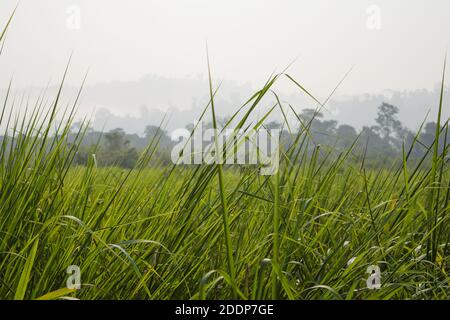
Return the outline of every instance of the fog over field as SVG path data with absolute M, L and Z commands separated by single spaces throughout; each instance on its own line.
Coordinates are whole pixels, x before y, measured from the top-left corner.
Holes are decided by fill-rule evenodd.
M 94 129 L 105 131 L 120 127 L 128 132 L 142 134 L 147 125 L 159 125 L 164 118 L 166 128 L 170 130 L 185 126 L 198 118 L 209 100 L 207 79 L 202 77 L 168 78 L 153 75 L 149 75 L 135 81 L 113 81 L 89 85 L 84 88 L 78 110 L 79 118 L 86 116 L 90 118 Z M 340 123 L 351 125 L 358 129 L 365 125 L 373 125 L 376 117 L 378 107 L 383 101 L 399 107 L 399 117 L 404 125 L 412 130 L 417 129 L 428 114 L 428 121 L 436 118 L 436 106 L 439 101 L 439 86 L 431 90 L 426 89 L 407 91 L 398 91 L 386 90 L 376 94 L 342 95 L 336 93 L 327 105 L 327 109 L 323 113 L 325 118 L 336 120 Z M 242 84 L 232 81 L 225 81 L 221 82 L 216 104 L 218 113 L 222 116 L 231 115 L 239 106 L 243 104 L 258 87 L 250 83 Z M 313 100 L 298 92 L 291 86 L 292 90 L 285 92 L 281 89 L 280 98 L 299 110 L 316 106 Z M 80 86 L 66 86 L 63 91 L 63 98 L 64 104 L 74 100 Z M 17 99 L 29 95 L 38 97 L 44 88 L 32 88 L 24 91 L 16 90 Z M 46 91 L 49 96 L 54 97 L 57 92 L 57 87 L 51 87 Z M 272 98 L 266 98 L 265 106 L 270 107 L 276 101 Z M 450 108 L 445 107 L 443 111 L 443 117 L 450 117 Z M 450 105 L 450 95 L 446 94 L 444 98 L 444 106 Z M 273 120 L 281 121 L 282 114 L 274 114 Z M 6 95 L 3 89 L 2 96 Z M 267 109 L 261 108 L 261 112 Z M 322 99 L 326 98 L 325 94 Z
M 450 32 L 450 0 L 132 0 L 4 0 L 0 2 L 0 300 L 8 300 L 102 300 L 98 311 L 129 314 L 131 309 L 112 300 L 140 300 L 143 307 L 164 319 L 227 318 L 277 319 L 303 311 L 308 300 L 410 300 L 420 300 L 422 311 L 436 311 L 437 304 L 422 306 L 428 300 L 448 300 L 450 293 L 450 85 L 446 63 Z M 336 314 L 334 307 L 348 315 L 354 306 L 335 303 L 319 308 Z M 30 309 L 15 302 L 11 313 Z M 79 302 L 76 307 L 79 314 L 88 314 Z M 413 306 L 401 304 L 402 315 Z M 319 305 L 309 305 L 316 314 Z M 385 314 L 377 302 L 378 314 Z M 169 305 L 158 300 L 173 300 Z
M 66 99 L 72 99 L 88 69 L 86 88 L 78 110 L 80 117 L 90 115 L 97 129 L 122 127 L 131 132 L 141 133 L 146 124 L 158 124 L 166 110 L 170 116 L 169 128 L 179 127 L 196 118 L 208 98 L 205 43 L 208 42 L 215 84 L 222 83 L 217 104 L 221 114 L 229 114 L 266 80 L 273 70 L 279 71 L 295 60 L 288 71 L 322 102 L 351 68 L 351 71 L 335 93 L 324 116 L 358 127 L 372 124 L 378 107 L 383 100 L 400 107 L 400 120 L 412 130 L 419 125 L 430 108 L 438 103 L 438 90 L 445 52 L 450 39 L 450 20 L 444 16 L 450 9 L 450 2 L 445 0 L 433 1 L 433 7 L 423 0 L 407 1 L 337 1 L 325 0 L 311 2 L 295 1 L 227 1 L 226 5 L 218 1 L 190 0 L 179 3 L 155 0 L 149 1 L 83 0 L 39 1 L 23 0 L 8 33 L 0 64 L 0 87 L 3 93 L 12 76 L 14 92 L 19 97 L 38 92 L 48 84 L 52 87 L 59 82 L 69 57 L 73 53 L 65 94 Z M 299 109 L 311 107 L 311 100 L 301 96 L 291 83 L 281 81 L 276 87 L 283 99 Z M 3 22 L 17 3 L 12 0 L 0 2 L 0 17 Z M 444 116 L 449 117 L 448 108 L 444 108 Z

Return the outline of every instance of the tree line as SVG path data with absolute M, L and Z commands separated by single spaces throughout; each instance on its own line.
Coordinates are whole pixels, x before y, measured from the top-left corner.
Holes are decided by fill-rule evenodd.
M 386 164 L 395 159 L 400 159 L 405 150 L 411 158 L 421 159 L 434 142 L 436 133 L 437 123 L 433 122 L 424 123 L 418 132 L 414 132 L 404 126 L 398 117 L 399 110 L 396 106 L 383 102 L 378 108 L 374 126 L 364 126 L 359 130 L 347 124 L 340 124 L 334 120 L 325 120 L 323 114 L 313 109 L 303 109 L 298 117 L 299 125 L 294 131 L 301 130 L 307 133 L 310 140 L 309 147 L 312 151 L 317 145 L 337 151 L 344 151 L 351 147 L 354 155 L 358 158 L 364 157 L 366 162 L 377 166 Z M 168 132 L 155 125 L 148 125 L 143 136 L 126 133 L 123 129 L 119 128 L 104 133 L 88 128 L 83 141 L 74 160 L 76 165 L 85 165 L 90 155 L 94 154 L 98 164 L 104 166 L 114 165 L 126 168 L 131 168 L 135 166 L 139 158 L 139 154 L 151 143 L 158 146 L 152 159 L 159 163 L 170 164 L 170 152 L 175 143 L 170 138 Z M 281 128 L 281 141 L 287 148 L 292 142 L 293 136 L 292 128 L 288 129 L 283 123 L 272 121 L 265 125 L 266 129 Z M 448 119 L 441 129 L 439 147 L 441 151 L 448 142 Z M 73 135 L 80 129 L 80 123 L 73 125 Z M 225 124 L 227 119 L 223 118 L 219 123 Z M 187 125 L 187 129 L 192 129 L 192 125 Z M 211 126 L 210 122 L 207 126 Z

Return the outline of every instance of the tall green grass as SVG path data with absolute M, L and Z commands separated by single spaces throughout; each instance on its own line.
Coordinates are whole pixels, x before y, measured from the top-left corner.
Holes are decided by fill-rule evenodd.
M 127 170 L 115 167 L 97 167 L 93 155 L 85 166 L 72 166 L 73 160 L 86 130 L 79 130 L 74 141 L 68 139 L 76 105 L 65 109 L 58 109 L 64 80 L 50 108 L 46 108 L 43 96 L 23 114 L 15 115 L 9 90 L 3 104 L 0 125 L 6 128 L 0 146 L 0 299 L 44 299 L 67 298 L 92 299 L 446 299 L 450 292 L 449 267 L 450 232 L 449 219 L 450 176 L 446 159 L 449 144 L 445 141 L 443 151 L 437 147 L 440 135 L 448 131 L 448 120 L 442 123 L 442 101 L 438 104 L 439 116 L 435 141 L 421 161 L 409 164 L 411 150 L 420 143 L 420 132 L 409 150 L 404 150 L 401 165 L 390 170 L 365 168 L 363 157 L 357 164 L 349 158 L 360 152 L 355 145 L 343 152 L 317 146 L 309 133 L 310 123 L 302 122 L 295 107 L 289 107 L 299 120 L 299 131 L 289 129 L 295 143 L 281 152 L 279 172 L 273 177 L 261 176 L 257 168 L 225 168 L 221 165 L 185 166 L 148 166 L 158 145 L 158 136 L 153 139 L 133 169 Z M 267 114 L 256 124 L 249 120 L 278 79 L 284 77 L 305 93 L 310 93 L 291 76 L 281 73 L 272 76 L 233 116 L 238 128 L 261 129 Z M 66 289 L 67 267 L 77 264 L 81 270 L 82 288 L 78 290 Z M 371 290 L 366 287 L 367 269 L 371 264 L 381 267 L 381 290 Z M 210 101 L 204 111 L 211 109 L 215 127 L 214 91 L 210 74 Z M 321 110 L 325 105 L 311 96 Z M 284 108 L 277 96 L 278 104 L 274 107 Z

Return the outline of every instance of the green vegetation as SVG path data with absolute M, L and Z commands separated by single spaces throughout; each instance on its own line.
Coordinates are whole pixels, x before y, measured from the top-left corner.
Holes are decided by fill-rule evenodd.
M 376 120 L 376 125 L 363 127 L 359 132 L 350 125 L 343 124 L 339 125 L 335 120 L 323 120 L 324 114 L 313 109 L 304 109 L 294 116 L 304 123 L 312 122 L 308 129 L 312 144 L 308 146 L 310 156 L 314 151 L 314 146 L 319 144 L 324 147 L 331 148 L 338 152 L 342 152 L 353 146 L 352 159 L 358 162 L 361 154 L 365 153 L 365 164 L 372 168 L 389 168 L 395 160 L 401 164 L 403 145 L 409 150 L 414 142 L 417 134 L 405 127 L 398 118 L 398 107 L 385 103 L 381 103 Z M 170 138 L 167 131 L 153 125 L 148 125 L 143 136 L 126 133 L 122 128 L 117 128 L 105 133 L 89 128 L 75 158 L 75 164 L 85 165 L 90 154 L 95 153 L 97 157 L 99 166 L 108 166 L 115 165 L 124 168 L 131 168 L 137 163 L 139 151 L 143 151 L 154 137 L 158 137 L 158 148 L 155 152 L 153 162 L 171 164 L 170 154 L 175 144 Z M 423 123 L 420 134 L 420 145 L 412 149 L 409 158 L 409 162 L 417 162 L 428 152 L 428 146 L 433 145 L 437 126 L 436 122 Z M 281 142 L 288 148 L 294 144 L 296 134 L 300 134 L 304 128 L 301 124 L 290 122 L 291 126 L 275 121 L 271 121 L 263 125 L 268 129 L 278 129 L 282 131 Z M 68 141 L 75 139 L 82 123 L 76 123 L 73 127 Z M 444 132 L 440 135 L 438 147 L 441 153 L 445 142 L 449 139 Z M 217 127 L 222 128 L 229 121 L 230 117 L 220 118 L 216 117 Z M 203 130 L 213 128 L 213 122 L 203 122 Z M 290 131 L 292 126 L 298 129 L 294 136 Z M 192 131 L 193 125 L 187 125 L 186 129 Z
M 273 176 L 261 176 L 257 167 L 223 167 L 219 165 L 185 166 L 167 165 L 160 160 L 154 161 L 162 134 L 154 134 L 147 147 L 140 153 L 135 152 L 136 163 L 119 166 L 98 166 L 94 149 L 87 152 L 83 165 L 74 165 L 77 154 L 87 134 L 88 123 L 82 123 L 77 132 L 73 133 L 74 107 L 58 111 L 61 89 L 47 112 L 41 99 L 27 111 L 27 117 L 6 112 L 12 97 L 6 96 L 0 119 L 0 124 L 7 128 L 0 145 L 0 299 L 51 299 L 65 297 L 84 299 L 224 299 L 236 297 L 243 299 L 446 299 L 450 293 L 450 226 L 449 222 L 450 178 L 448 167 L 448 120 L 437 119 L 432 144 L 425 144 L 419 131 L 408 143 L 403 143 L 398 161 L 389 168 L 368 168 L 366 161 L 367 152 L 355 153 L 358 137 L 340 148 L 320 147 L 311 133 L 314 120 L 323 106 L 320 102 L 309 121 L 292 109 L 299 119 L 299 130 L 287 132 L 291 140 L 281 151 L 279 172 Z M 238 122 L 237 128 L 263 128 L 263 122 L 252 124 L 247 121 L 278 78 L 287 76 L 300 90 L 307 92 L 292 78 L 283 73 L 270 77 L 265 85 L 248 100 L 232 118 Z M 381 270 L 381 289 L 372 291 L 366 287 L 367 267 L 377 265 Z M 82 289 L 66 289 L 67 269 L 71 265 L 80 266 Z M 112 135 L 109 141 L 119 152 L 132 152 L 124 141 Z M 212 112 L 215 126 L 214 103 L 215 90 L 210 85 L 211 100 L 204 110 Z M 380 119 L 389 128 L 399 124 Z M 392 132 L 384 129 L 383 138 L 390 139 Z M 418 147 L 422 155 L 410 160 Z M 57 115 L 64 116 L 65 122 L 56 121 Z M 439 103 L 439 116 L 444 107 Z

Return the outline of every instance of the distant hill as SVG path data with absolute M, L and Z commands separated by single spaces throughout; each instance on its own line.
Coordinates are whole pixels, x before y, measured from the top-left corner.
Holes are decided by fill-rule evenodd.
M 79 117 L 88 115 L 92 120 L 94 129 L 107 131 L 118 127 L 123 128 L 126 132 L 142 134 L 146 125 L 159 125 L 165 115 L 168 122 L 167 129 L 181 128 L 197 119 L 208 102 L 209 97 L 207 80 L 200 77 L 170 78 L 150 75 L 135 81 L 124 82 L 118 81 L 107 82 L 85 87 L 78 108 Z M 432 91 L 422 90 L 398 92 L 389 90 L 379 94 L 370 94 L 354 96 L 341 96 L 337 93 L 330 101 L 324 114 L 325 118 L 348 124 L 358 129 L 365 125 L 372 125 L 376 116 L 377 108 L 383 101 L 399 107 L 400 111 L 399 117 L 403 124 L 413 130 L 417 128 L 423 120 L 427 113 L 431 109 L 428 121 L 434 120 L 439 99 L 439 87 Z M 241 84 L 231 81 L 223 81 L 216 98 L 217 113 L 222 116 L 232 113 L 258 89 L 249 83 Z M 281 100 L 289 103 L 297 110 L 314 107 L 313 101 L 292 86 L 289 92 L 279 91 Z M 66 86 L 63 91 L 62 106 L 75 99 L 78 88 L 73 86 Z M 12 92 L 19 101 L 23 95 L 37 98 L 42 89 L 33 87 L 25 92 Z M 448 87 L 444 99 L 443 120 L 450 116 L 450 97 Z M 55 96 L 57 88 L 53 87 L 47 90 L 48 102 Z M 275 101 L 273 95 L 268 94 L 265 104 L 269 108 Z M 275 120 L 281 120 L 281 113 L 274 114 Z M 2 100 L 5 95 L 4 88 L 1 92 Z

